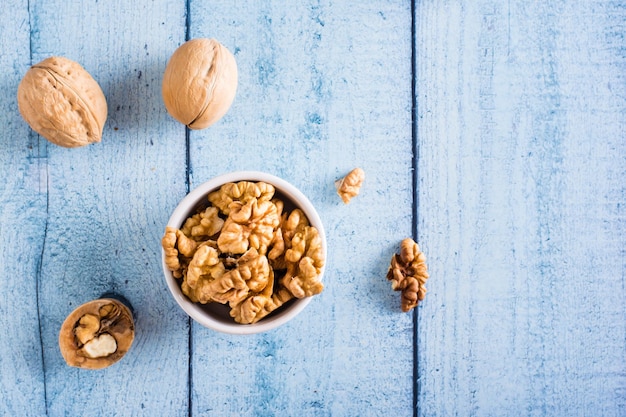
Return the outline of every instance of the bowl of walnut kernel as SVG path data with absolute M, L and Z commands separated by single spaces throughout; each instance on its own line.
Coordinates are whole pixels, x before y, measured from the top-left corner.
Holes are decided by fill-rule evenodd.
M 304 194 L 285 180 L 266 173 L 254 171 L 238 171 L 219 176 L 200 185 L 189 193 L 175 209 L 169 220 L 162 238 L 162 264 L 168 288 L 178 304 L 190 317 L 207 328 L 230 334 L 252 334 L 271 330 L 285 323 L 300 313 L 316 295 L 323 291 L 322 277 L 324 273 L 327 248 L 322 222 L 314 207 Z

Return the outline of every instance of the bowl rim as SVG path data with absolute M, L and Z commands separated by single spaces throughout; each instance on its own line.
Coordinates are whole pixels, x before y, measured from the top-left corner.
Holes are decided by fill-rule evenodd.
M 183 223 L 191 214 L 195 207 L 206 199 L 209 193 L 217 189 L 226 183 L 242 181 L 265 182 L 274 186 L 276 190 L 290 199 L 305 213 L 311 225 L 317 229 L 321 239 L 324 258 L 327 261 L 327 244 L 325 232 L 320 216 L 311 202 L 300 190 L 287 181 L 274 175 L 259 171 L 242 170 L 230 172 L 216 176 L 200 184 L 193 189 L 181 200 L 173 211 L 166 226 L 179 229 Z M 198 303 L 194 303 L 183 294 L 178 281 L 167 267 L 163 248 L 161 247 L 162 268 L 169 291 L 179 306 L 195 321 L 207 328 L 228 334 L 253 334 L 269 331 L 286 323 L 298 315 L 311 302 L 312 297 L 297 299 L 284 311 L 276 315 L 252 324 L 225 323 L 210 316 Z M 320 272 L 319 279 L 322 281 L 326 267 L 326 261 Z

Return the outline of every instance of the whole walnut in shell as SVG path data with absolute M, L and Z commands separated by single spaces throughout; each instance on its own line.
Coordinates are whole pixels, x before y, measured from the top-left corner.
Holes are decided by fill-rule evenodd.
M 238 82 L 238 73 L 235 58 L 229 50 L 217 41 L 213 39 L 198 38 L 187 41 L 174 52 L 167 65 L 164 73 L 162 87 L 162 95 L 166 109 L 171 116 L 191 129 L 205 129 L 223 117 L 230 107 L 234 99 Z
M 99 85 L 81 65 L 65 57 L 50 57 L 34 65 L 28 70 L 18 86 L 17 95 L 18 107 L 22 116 L 33 130 L 53 143 L 68 148 L 80 147 L 95 142 L 100 142 L 104 125 L 107 117 L 107 105 L 105 97 Z

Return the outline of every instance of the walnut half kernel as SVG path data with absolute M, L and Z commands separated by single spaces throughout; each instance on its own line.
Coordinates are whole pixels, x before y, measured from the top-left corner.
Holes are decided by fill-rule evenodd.
M 338 180 L 335 183 L 338 195 L 341 197 L 342 201 L 346 204 L 350 203 L 351 199 L 359 194 L 361 186 L 362 186 L 365 176 L 363 169 L 359 168 L 355 168 L 346 175 L 345 177 Z
M 392 289 L 396 291 L 401 291 L 401 308 L 403 312 L 407 312 L 416 307 L 425 297 L 427 291 L 425 284 L 429 276 L 426 263 L 426 257 L 420 249 L 418 244 L 410 238 L 406 238 L 401 242 L 400 249 L 400 254 L 393 254 L 386 278 L 391 282 Z
M 134 338 L 134 325 L 131 312 L 124 304 L 117 300 L 108 298 L 102 298 L 82 305 L 69 315 L 64 322 L 59 337 L 59 343 L 62 355 L 68 365 L 88 369 L 100 369 L 111 365 L 123 357 L 130 347 Z

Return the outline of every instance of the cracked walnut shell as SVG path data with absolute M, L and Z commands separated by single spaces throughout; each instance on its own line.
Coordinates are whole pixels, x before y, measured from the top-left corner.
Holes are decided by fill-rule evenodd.
M 32 129 L 51 142 L 62 147 L 73 148 L 101 141 L 103 129 L 107 116 L 107 102 L 99 85 L 80 64 L 64 57 L 50 57 L 32 66 L 26 73 L 18 86 L 17 97 L 19 112 Z
M 425 297 L 427 291 L 425 284 L 429 276 L 427 271 L 426 258 L 424 254 L 420 249 L 418 244 L 410 238 L 406 238 L 401 242 L 400 249 L 400 254 L 394 254 L 391 260 L 387 275 L 387 279 L 391 282 L 392 289 L 396 291 L 401 291 L 401 308 L 403 312 L 408 312 L 419 304 Z
M 107 367 L 119 361 L 127 352 L 130 348 L 134 339 L 134 323 L 131 311 L 120 301 L 110 298 L 103 298 L 83 304 L 76 309 L 65 319 L 59 334 L 59 345 L 62 356 L 68 365 L 86 369 L 99 369 Z
M 176 49 L 168 62 L 163 76 L 162 95 L 166 109 L 171 116 L 191 129 L 204 129 L 215 123 L 227 113 L 234 99 L 238 82 L 238 74 L 236 62 L 232 53 L 220 43 L 214 39 L 197 38 L 186 42 Z

